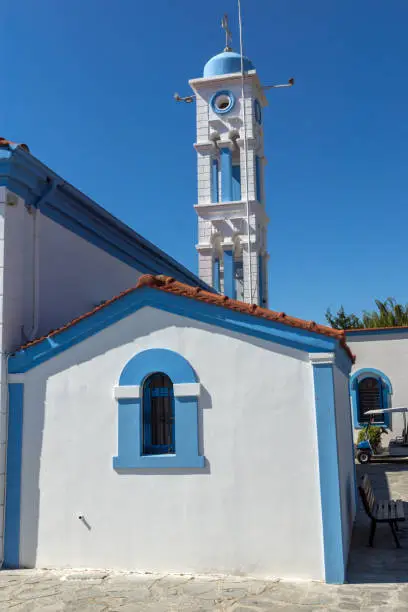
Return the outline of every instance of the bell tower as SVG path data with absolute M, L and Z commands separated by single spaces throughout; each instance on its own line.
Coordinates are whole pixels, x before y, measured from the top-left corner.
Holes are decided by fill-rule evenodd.
M 201 279 L 225 295 L 244 302 L 267 306 L 268 300 L 268 278 L 267 229 L 268 219 L 265 210 L 264 173 L 265 164 L 263 134 L 263 110 L 267 103 L 255 67 L 247 57 L 243 58 L 244 77 L 241 71 L 241 55 L 230 49 L 227 26 L 227 46 L 223 52 L 211 58 L 204 67 L 203 77 L 193 79 L 188 82 L 195 93 L 197 132 L 194 146 L 197 153 L 198 201 L 195 207 L 198 217 L 198 241 L 199 275 Z

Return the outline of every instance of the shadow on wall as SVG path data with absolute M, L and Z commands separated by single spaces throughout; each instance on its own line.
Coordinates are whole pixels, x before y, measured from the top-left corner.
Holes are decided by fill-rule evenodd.
M 368 547 L 370 520 L 363 508 L 359 493 L 358 495 L 356 521 L 354 527 L 348 565 L 348 583 L 383 583 L 408 582 L 408 461 L 393 463 L 374 463 L 356 466 L 357 478 L 357 485 L 366 472 L 369 476 L 377 501 L 391 499 L 403 499 L 406 519 L 406 524 L 400 523 L 399 536 L 402 548 L 397 550 L 388 524 L 378 524 L 373 548 Z
M 44 427 L 44 408 L 46 393 L 46 378 L 37 376 L 32 404 L 38 410 L 29 412 L 24 408 L 24 415 L 23 419 L 25 430 L 23 437 L 22 462 L 22 486 L 24 486 L 24 500 L 29 500 L 29 503 L 23 503 L 23 496 L 21 496 L 20 519 L 20 562 L 22 567 L 27 568 L 35 567 L 38 542 L 38 533 L 40 498 L 40 490 L 39 479 Z M 21 557 L 22 548 L 26 553 Z

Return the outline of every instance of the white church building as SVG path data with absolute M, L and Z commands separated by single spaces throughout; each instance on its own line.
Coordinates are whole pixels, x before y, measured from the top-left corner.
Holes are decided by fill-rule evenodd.
M 4 567 L 86 567 L 162 572 L 229 573 L 344 582 L 355 511 L 355 473 L 348 376 L 354 361 L 343 332 L 267 309 L 266 201 L 264 191 L 263 113 L 266 101 L 255 66 L 245 58 L 244 88 L 241 82 L 241 56 L 228 49 L 206 63 L 203 76 L 190 81 L 197 105 L 198 221 L 199 278 L 101 208 L 33 156 L 26 146 L 0 139 L 1 385 L 0 521 Z

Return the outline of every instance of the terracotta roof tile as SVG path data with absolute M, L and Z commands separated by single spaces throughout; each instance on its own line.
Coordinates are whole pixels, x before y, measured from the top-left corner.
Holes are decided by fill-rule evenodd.
M 295 328 L 302 329 L 337 339 L 350 357 L 354 362 L 354 357 L 346 343 L 344 331 L 335 329 L 309 321 L 289 316 L 282 312 L 273 311 L 253 304 L 249 304 L 221 295 L 208 292 L 198 287 L 194 287 L 180 282 L 169 276 L 144 274 L 139 279 L 137 285 L 106 301 L 92 310 L 74 319 L 65 325 L 21 346 L 19 351 L 35 345 L 71 327 L 77 323 L 87 318 L 130 293 L 142 287 L 148 287 L 196 300 L 235 311 L 284 324 Z
M 19 147 L 26 151 L 26 152 L 30 152 L 29 148 L 26 144 L 22 143 L 17 143 L 9 140 L 2 137 L 0 137 L 0 146 L 7 146 L 14 149 L 15 148 Z

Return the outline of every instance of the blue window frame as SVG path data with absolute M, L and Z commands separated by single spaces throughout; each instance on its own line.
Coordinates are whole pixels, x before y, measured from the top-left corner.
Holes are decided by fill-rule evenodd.
M 160 373 L 154 373 L 148 377 L 144 383 L 143 388 L 143 454 L 147 455 L 171 453 L 175 453 L 175 430 L 173 385 L 171 380 L 166 374 Z
M 371 418 L 364 413 L 369 410 L 378 410 L 391 407 L 391 403 L 392 387 L 389 378 L 382 372 L 376 369 L 360 369 L 352 375 L 350 381 L 350 392 L 353 412 L 354 428 L 363 428 Z M 382 426 L 389 427 L 391 422 L 390 419 L 390 413 L 383 413 L 375 416 L 372 422 L 374 426 Z
M 228 90 L 220 90 L 213 94 L 210 100 L 210 105 L 214 111 L 218 114 L 224 114 L 230 112 L 234 106 L 235 102 L 235 98 L 232 92 Z
M 199 450 L 199 423 L 198 402 L 200 387 L 196 373 L 188 361 L 181 355 L 171 350 L 155 348 L 142 351 L 134 355 L 123 368 L 114 392 L 118 403 L 118 455 L 112 458 L 114 470 L 164 469 L 195 468 L 204 468 L 205 461 Z

